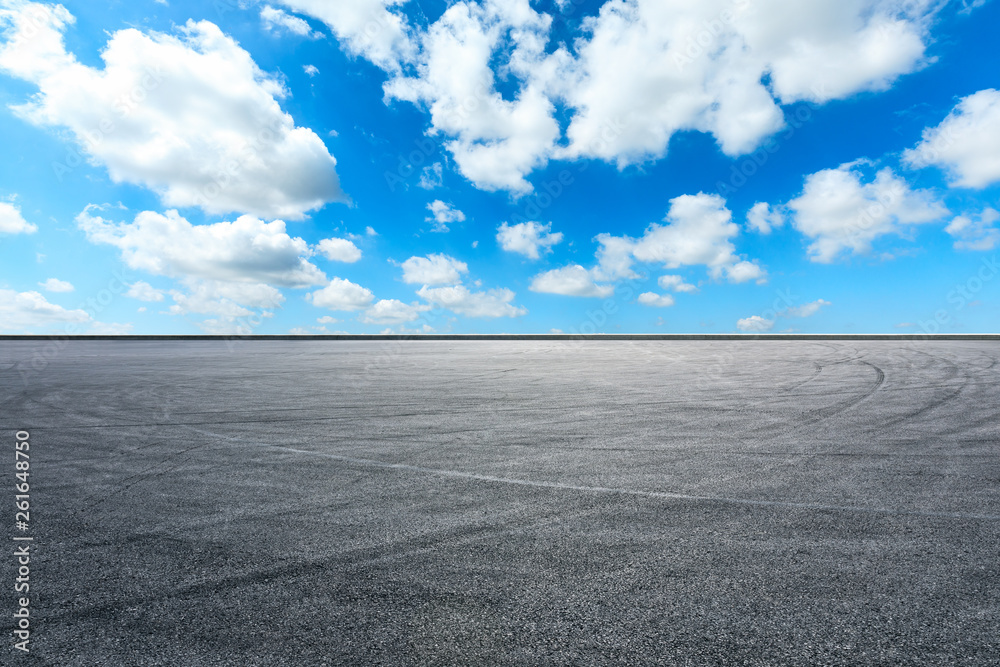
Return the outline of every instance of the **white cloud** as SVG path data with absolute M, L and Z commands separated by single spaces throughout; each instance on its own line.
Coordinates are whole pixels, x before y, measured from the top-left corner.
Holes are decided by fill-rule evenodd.
M 554 116 L 554 105 L 545 92 L 544 78 L 551 75 L 542 61 L 550 60 L 544 52 L 552 17 L 535 12 L 527 0 L 505 0 L 482 3 L 457 2 L 448 7 L 440 18 L 419 36 L 419 55 L 414 59 L 417 76 L 395 76 L 385 84 L 386 97 L 425 106 L 431 114 L 431 132 L 451 137 L 444 145 L 452 154 L 459 171 L 478 187 L 488 190 L 503 189 L 524 194 L 532 189 L 523 176 L 545 163 L 559 136 L 559 128 Z M 502 95 L 497 89 L 497 78 L 516 89 L 510 95 Z M 495 58 L 500 64 L 496 72 L 491 62 Z
M 0 289 L 0 332 L 31 333 L 51 329 L 57 325 L 70 326 L 91 322 L 91 316 L 82 309 L 68 310 L 58 305 L 48 302 L 42 294 L 34 291 L 20 293 L 6 289 Z
M 711 0 L 608 0 L 596 16 L 584 17 L 575 34 L 555 34 L 553 17 L 526 0 L 455 1 L 431 25 L 408 24 L 402 14 L 391 11 L 406 0 L 363 0 L 348 3 L 319 0 L 285 0 L 282 4 L 325 21 L 353 54 L 363 55 L 390 74 L 385 99 L 411 101 L 430 113 L 430 133 L 443 136 L 460 172 L 479 188 L 524 193 L 532 189 L 525 177 L 554 158 L 598 158 L 623 166 L 663 157 L 674 133 L 693 130 L 711 133 L 727 155 L 747 154 L 785 124 L 780 105 L 805 100 L 821 103 L 862 92 L 888 89 L 897 78 L 924 65 L 929 23 L 941 3 L 934 0 Z M 572 118 L 564 135 L 555 117 L 557 104 Z M 546 45 L 555 40 L 573 43 L 548 52 Z
M 766 271 L 754 262 L 746 261 L 740 261 L 734 264 L 724 267 L 724 271 L 729 282 L 736 283 L 741 283 L 753 280 L 760 284 L 766 283 Z
M 248 332 L 255 318 L 270 317 L 269 309 L 279 306 L 285 300 L 278 287 L 300 288 L 326 283 L 326 274 L 307 260 L 312 251 L 303 239 L 287 235 L 284 221 L 264 222 L 246 214 L 231 222 L 193 225 L 172 209 L 163 214 L 147 211 L 137 214 L 133 223 L 115 223 L 94 215 L 95 206 L 88 206 L 77 218 L 77 223 L 91 242 L 117 246 L 127 267 L 180 280 L 183 288 L 169 291 L 174 301 L 168 312 L 175 315 L 196 314 L 215 314 L 220 319 L 204 321 L 198 325 L 210 333 Z M 129 291 L 155 298 L 155 291 L 133 286 Z M 235 322 L 239 318 L 248 318 L 243 322 Z
M 740 331 L 747 332 L 766 332 L 772 330 L 775 321 L 766 319 L 757 315 L 737 320 L 737 327 Z
M 772 229 L 781 227 L 784 223 L 784 217 L 780 210 L 771 208 L 768 203 L 762 202 L 758 202 L 747 212 L 747 222 L 750 228 L 762 234 L 766 235 L 771 233 Z
M 143 281 L 138 281 L 132 284 L 126 292 L 126 296 L 142 301 L 151 302 L 158 302 L 164 300 L 164 295 L 161 291 L 156 289 L 148 283 Z
M 303 37 L 317 37 L 321 35 L 314 34 L 310 25 L 304 20 L 298 17 L 293 16 L 280 9 L 277 9 L 269 5 L 265 5 L 260 12 L 260 17 L 263 24 L 266 29 L 272 31 L 279 31 L 284 30 L 295 35 Z
M 314 65 L 310 64 L 303 65 L 303 70 L 309 77 L 313 77 L 319 74 L 320 70 Z
M 440 187 L 443 183 L 443 168 L 442 163 L 438 162 L 422 169 L 421 174 L 418 184 L 419 188 L 430 190 Z
M 374 228 L 370 226 L 367 226 L 365 230 L 365 234 L 368 236 L 377 236 L 378 234 Z
M 916 147 L 905 152 L 903 158 L 909 165 L 916 167 L 937 166 L 949 172 L 951 185 L 959 187 L 982 188 L 1000 181 L 1000 91 L 986 88 L 962 99 L 938 127 L 924 129 L 921 141 Z
M 77 218 L 78 224 L 91 242 L 108 244 L 118 247 L 126 264 L 131 268 L 169 277 L 186 277 L 225 281 L 270 283 L 287 287 L 302 287 L 324 283 L 326 275 L 307 260 L 310 250 L 305 240 L 287 235 L 284 221 L 278 220 L 268 223 L 248 215 L 241 216 L 232 222 L 193 225 L 174 210 L 168 210 L 163 214 L 147 211 L 137 214 L 133 223 L 115 223 L 91 214 L 97 208 L 89 205 Z
M 316 247 L 319 252 L 329 260 L 351 263 L 358 261 L 362 256 L 361 250 L 351 241 L 347 239 L 337 238 L 328 238 L 320 241 Z
M 38 283 L 45 291 L 59 293 L 72 292 L 75 288 L 71 283 L 54 278 L 50 278 L 41 283 Z
M 819 102 L 842 98 L 859 91 L 886 89 L 896 77 L 922 65 L 927 18 L 931 11 L 931 0 L 903 3 L 896 0 L 766 0 L 762 2 L 711 0 L 695 3 L 678 0 L 611 0 L 603 5 L 598 16 L 583 21 L 590 38 L 578 46 L 579 58 L 564 96 L 577 111 L 568 130 L 569 154 L 595 157 L 624 164 L 662 157 L 674 132 L 691 129 L 712 133 L 726 155 L 747 153 L 784 124 L 778 104 L 804 100 Z
M 25 233 L 30 234 L 37 231 L 37 226 L 28 222 L 23 218 L 19 208 L 10 203 L 0 201 L 0 233 L 11 234 Z
M 520 254 L 532 259 L 539 259 L 542 253 L 550 252 L 552 247 L 562 241 L 563 233 L 551 233 L 551 223 L 544 225 L 532 221 L 520 223 L 510 226 L 505 222 L 498 227 L 496 238 L 503 250 Z
M 484 318 L 517 317 L 527 313 L 527 309 L 510 304 L 516 296 L 513 291 L 505 288 L 488 290 L 483 292 L 472 292 L 462 285 L 432 288 L 424 284 L 416 294 L 432 304 L 452 311 L 465 317 Z
M 881 169 L 870 183 L 862 183 L 862 176 L 857 163 L 847 163 L 835 169 L 822 170 L 806 177 L 802 195 L 786 204 L 793 213 L 793 226 L 812 240 L 808 248 L 809 257 L 815 262 L 828 263 L 833 261 L 844 251 L 860 254 L 869 252 L 873 241 L 882 235 L 904 232 L 906 225 L 927 223 L 939 220 L 949 212 L 929 191 L 910 189 L 909 185 L 887 168 Z
M 461 276 L 468 271 L 467 264 L 447 255 L 441 254 L 432 254 L 425 257 L 414 256 L 403 262 L 403 282 L 410 284 L 437 285 L 446 284 L 453 285 L 461 282 Z
M 684 293 L 693 293 L 698 291 L 697 287 L 689 283 L 685 283 L 682 276 L 678 275 L 663 275 L 658 280 L 659 286 L 664 289 Z
M 198 324 L 209 333 L 232 333 L 251 328 L 249 323 L 253 317 L 271 317 L 271 309 L 279 307 L 284 301 L 284 296 L 275 288 L 269 285 L 258 283 L 236 283 L 207 280 L 185 280 L 187 292 L 171 289 L 170 293 L 175 302 L 167 311 L 173 315 L 200 314 L 217 316 L 217 319 L 207 320 Z
M 466 218 L 464 213 L 451 205 L 440 200 L 436 200 L 427 205 L 427 210 L 431 212 L 432 216 L 425 219 L 435 223 L 432 231 L 439 232 L 448 232 L 448 224 L 455 222 L 463 222 Z
M 955 218 L 946 226 L 945 231 L 955 238 L 954 247 L 960 250 L 988 251 L 1000 246 L 1000 229 L 995 224 L 1000 218 L 1000 214 L 994 208 L 986 207 L 976 219 L 969 215 L 962 215 Z
M 91 335 L 113 336 L 126 335 L 131 333 L 134 327 L 132 323 L 112 323 L 94 322 L 88 330 L 87 333 Z
M 668 307 L 674 305 L 675 301 L 671 295 L 660 295 L 653 292 L 644 292 L 638 296 L 638 302 L 644 305 L 654 307 Z
M 261 71 L 247 52 L 212 23 L 190 21 L 180 29 L 180 37 L 125 28 L 114 33 L 101 53 L 104 69 L 89 68 L 65 50 L 62 32 L 75 18 L 62 7 L 17 1 L 0 10 L 0 28 L 6 27 L 6 41 L 0 47 L 0 71 L 36 84 L 39 92 L 28 102 L 12 108 L 22 118 L 38 126 L 66 128 L 94 164 L 105 165 L 113 182 L 139 184 L 155 190 L 167 206 L 198 206 L 210 213 L 242 212 L 267 217 L 297 219 L 331 201 L 345 201 L 335 169 L 336 162 L 318 136 L 307 128 L 295 127 L 292 117 L 282 111 L 277 100 L 288 94 L 278 80 Z M 56 165 L 59 176 L 71 167 Z
M 370 324 L 384 324 L 394 325 L 413 321 L 419 318 L 421 313 L 431 310 L 431 306 L 415 303 L 410 305 L 395 299 L 384 299 L 377 302 L 366 311 L 361 319 L 362 322 Z
M 316 306 L 334 310 L 352 311 L 361 310 L 369 306 L 375 297 L 370 290 L 348 280 L 334 277 L 326 287 L 306 295 L 306 299 Z
M 322 316 L 316 319 L 319 324 L 323 325 L 336 323 L 341 321 L 331 316 Z
M 281 4 L 299 13 L 314 17 L 327 25 L 349 53 L 362 56 L 389 72 L 398 70 L 400 61 L 410 60 L 414 47 L 410 40 L 404 18 L 391 10 L 394 6 L 403 4 L 406 0 L 278 0 L 277 4 Z
M 571 265 L 544 272 L 534 277 L 529 289 L 535 292 L 584 297 L 607 297 L 614 293 L 613 285 L 595 283 L 595 270 L 588 270 L 579 265 Z
M 636 276 L 631 268 L 632 260 L 662 264 L 668 270 L 688 265 L 705 265 L 713 278 L 726 277 L 729 281 L 737 283 L 752 279 L 762 281 L 766 273 L 756 263 L 739 258 L 731 241 L 739 232 L 739 228 L 731 219 L 731 213 L 725 206 L 725 200 L 718 196 L 701 193 L 695 195 L 683 195 L 670 200 L 670 208 L 665 218 L 666 225 L 651 224 L 641 238 L 615 237 L 605 233 L 596 237 L 601 246 L 598 251 L 599 271 L 608 278 Z
M 812 316 L 825 306 L 829 306 L 831 302 L 819 298 L 818 300 L 798 306 L 790 307 L 777 313 L 780 317 L 796 317 L 803 318 Z

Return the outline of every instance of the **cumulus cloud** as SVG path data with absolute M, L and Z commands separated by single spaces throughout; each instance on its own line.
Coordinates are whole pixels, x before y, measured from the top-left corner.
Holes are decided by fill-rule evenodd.
M 614 286 L 607 284 L 599 284 L 595 282 L 595 271 L 586 269 L 579 265 L 571 265 L 544 272 L 534 277 L 529 289 L 535 292 L 584 297 L 608 297 L 614 292 Z
M 276 2 L 298 13 L 314 17 L 326 24 L 349 53 L 362 56 L 387 71 L 398 71 L 401 62 L 412 60 L 414 49 L 404 17 L 391 10 L 395 6 L 404 4 L 406 0 L 357 0 L 332 2 L 328 0 L 280 0 Z
M 304 20 L 298 17 L 291 15 L 280 9 L 275 8 L 269 5 L 265 5 L 260 12 L 260 17 L 263 24 L 266 29 L 275 32 L 286 31 L 292 34 L 303 37 L 318 37 L 320 34 L 314 34 L 310 25 Z
M 996 225 L 1000 215 L 995 209 L 988 207 L 977 216 L 967 215 L 956 216 L 946 227 L 945 231 L 955 238 L 954 247 L 960 250 L 987 251 L 996 248 L 1000 243 L 1000 229 Z
M 443 167 L 441 163 L 437 162 L 430 166 L 422 168 L 421 176 L 418 182 L 418 187 L 429 190 L 439 187 L 443 184 Z
M 414 256 L 404 261 L 402 265 L 404 282 L 410 284 L 437 285 L 447 284 L 452 285 L 460 283 L 462 274 L 468 273 L 467 264 L 447 255 L 441 254 L 431 254 L 425 257 Z
M 597 158 L 623 166 L 663 157 L 674 133 L 692 130 L 710 133 L 728 156 L 748 153 L 785 124 L 780 105 L 805 100 L 821 103 L 865 91 L 885 90 L 899 77 L 924 65 L 929 23 L 940 3 L 930 0 L 764 0 L 758 3 L 747 0 L 608 0 L 596 15 L 583 18 L 577 31 L 564 37 L 553 32 L 553 17 L 524 0 L 456 1 L 428 26 L 408 24 L 402 13 L 392 11 L 405 0 L 369 0 L 335 4 L 320 0 L 285 0 L 282 4 L 325 21 L 351 53 L 364 56 L 391 75 L 385 86 L 386 99 L 411 101 L 430 113 L 430 133 L 443 136 L 460 172 L 479 188 L 524 193 L 532 189 L 525 177 L 554 158 Z M 572 119 L 563 133 L 555 117 L 560 106 Z M 549 50 L 546 44 L 558 40 L 572 42 Z
M 45 291 L 59 293 L 72 292 L 75 288 L 71 283 L 54 278 L 50 278 L 39 284 Z
M 777 209 L 772 209 L 768 203 L 762 202 L 758 202 L 747 212 L 747 223 L 751 229 L 765 235 L 770 234 L 773 229 L 781 227 L 784 223 L 784 217 L 781 211 Z
M 421 313 L 431 310 L 431 306 L 417 303 L 410 304 L 394 299 L 384 299 L 377 302 L 365 311 L 360 321 L 370 324 L 395 325 L 414 321 L 418 319 Z
M 10 203 L 0 201 L 0 233 L 5 234 L 16 234 L 23 233 L 30 234 L 37 231 L 37 226 L 26 221 L 23 217 L 18 207 Z
M 985 89 L 961 99 L 954 109 L 938 126 L 924 130 L 921 141 L 916 147 L 905 152 L 902 159 L 913 167 L 937 166 L 948 171 L 952 186 L 972 188 L 983 188 L 1000 181 L 1000 91 L 993 89 Z
M 314 305 L 332 310 L 352 311 L 361 310 L 369 306 L 375 297 L 370 290 L 348 280 L 334 277 L 326 287 L 306 295 L 306 299 Z
M 67 326 L 78 325 L 91 322 L 91 317 L 84 309 L 69 310 L 47 301 L 43 295 L 34 291 L 20 293 L 9 289 L 0 289 L 0 331 L 18 333 L 31 333 L 44 330 L 50 330 L 58 325 Z
M 473 292 L 463 285 L 456 285 L 433 288 L 425 285 L 416 292 L 421 298 L 434 305 L 467 317 L 482 318 L 517 317 L 527 313 L 527 309 L 510 303 L 516 296 L 514 292 L 505 288 L 495 289 L 479 292 Z
M 562 241 L 563 233 L 551 233 L 551 223 L 544 225 L 532 221 L 520 223 L 510 226 L 505 222 L 498 227 L 496 238 L 503 250 L 520 254 L 531 259 L 539 259 L 542 253 L 550 252 L 552 247 Z
M 666 290 L 670 290 L 675 292 L 692 293 L 699 291 L 697 287 L 691 284 L 684 282 L 683 277 L 679 275 L 662 275 L 657 281 L 660 287 Z
M 713 278 L 724 277 L 734 284 L 751 280 L 764 281 L 766 273 L 758 264 L 737 257 L 732 238 L 739 234 L 739 227 L 733 222 L 731 213 L 725 206 L 725 200 L 719 196 L 700 193 L 696 195 L 684 195 L 670 200 L 670 208 L 664 220 L 667 224 L 651 224 L 641 238 L 636 239 L 602 234 L 596 237 L 601 246 L 598 251 L 599 271 L 609 278 L 621 277 L 632 278 L 635 274 L 631 267 L 633 260 L 660 264 L 669 270 L 688 265 L 705 265 Z
M 815 315 L 821 308 L 831 305 L 829 301 L 820 299 L 797 306 L 791 305 L 791 299 L 783 294 L 781 298 L 788 306 L 783 309 L 779 309 L 779 301 L 775 301 L 774 306 L 760 315 L 756 315 L 738 320 L 737 327 L 740 331 L 749 332 L 766 332 L 772 330 L 779 318 L 806 318 Z
M 935 222 L 949 213 L 930 191 L 912 189 L 888 167 L 878 171 L 873 180 L 865 183 L 858 163 L 847 163 L 835 169 L 827 169 L 807 176 L 802 194 L 788 203 L 787 207 L 793 212 L 792 223 L 797 230 L 812 240 L 808 248 L 809 257 L 815 262 L 826 263 L 832 262 L 843 252 L 862 254 L 869 252 L 873 241 L 884 235 L 903 232 L 907 225 Z
M 425 220 L 435 223 L 432 231 L 439 232 L 448 232 L 448 224 L 455 222 L 463 222 L 466 218 L 465 214 L 451 205 L 440 200 L 436 200 L 427 205 L 427 209 L 432 215 Z
M 740 331 L 747 332 L 753 332 L 760 333 L 770 331 L 774 325 L 774 320 L 769 320 L 757 315 L 737 320 L 737 327 Z
M 145 281 L 137 281 L 129 286 L 129 288 L 126 292 L 126 296 L 142 301 L 149 302 L 161 302 L 164 298 L 164 294 Z
M 214 332 L 222 332 L 219 327 L 232 325 L 237 318 L 248 318 L 255 313 L 253 309 L 264 309 L 268 311 L 279 306 L 284 302 L 284 297 L 278 289 L 264 283 L 241 283 L 207 280 L 188 281 L 188 291 L 170 290 L 175 303 L 171 305 L 168 312 L 175 315 L 182 315 L 192 313 L 217 315 L 220 319 L 210 324 Z M 228 328 L 223 332 L 231 332 Z M 269 312 L 264 316 L 271 316 Z
M 63 6 L 16 1 L 0 11 L 0 25 L 6 39 L 0 46 L 0 71 L 35 84 L 39 91 L 27 102 L 12 108 L 21 118 L 38 126 L 66 128 L 93 163 L 105 166 L 113 182 L 143 185 L 157 192 L 167 206 L 197 206 L 210 213 L 247 212 L 258 216 L 297 219 L 331 201 L 345 201 L 335 169 L 335 160 L 318 136 L 307 128 L 296 127 L 291 116 L 282 111 L 278 101 L 287 94 L 281 82 L 260 70 L 248 53 L 210 21 L 188 21 L 177 36 L 127 29 L 114 32 L 102 52 L 103 70 L 84 65 L 65 49 L 62 32 L 76 20 Z
M 310 64 L 305 64 L 303 68 L 304 73 L 308 75 L 309 77 L 313 77 L 319 74 L 320 70 L 314 65 Z
M 644 292 L 638 296 L 637 300 L 640 304 L 653 307 L 668 307 L 674 305 L 675 301 L 671 295 L 662 295 L 652 292 Z
M 555 107 L 545 92 L 543 60 L 549 59 L 544 52 L 552 17 L 536 12 L 526 0 L 512 0 L 501 2 L 457 2 L 448 7 L 440 18 L 418 37 L 419 55 L 414 61 L 416 76 L 395 76 L 384 86 L 387 97 L 411 102 L 423 106 L 431 113 L 431 131 L 451 137 L 444 145 L 452 154 L 459 171 L 478 187 L 487 190 L 502 189 L 524 194 L 532 189 L 524 176 L 547 161 L 560 133 L 554 114 Z M 517 92 L 503 96 L 498 89 L 498 77 L 507 85 L 513 85 Z M 500 64 L 498 73 L 493 68 L 494 57 Z
M 326 283 L 326 275 L 308 260 L 312 252 L 305 240 L 288 235 L 283 221 L 266 222 L 246 214 L 231 222 L 193 225 L 173 209 L 162 214 L 146 210 L 136 215 L 132 223 L 111 222 L 95 214 L 99 207 L 89 206 L 77 217 L 77 223 L 92 243 L 117 246 L 125 264 L 130 268 L 179 280 L 182 289 L 169 290 L 174 302 L 167 311 L 174 315 L 200 314 L 218 317 L 198 323 L 207 333 L 247 333 L 285 300 L 278 287 L 300 288 Z M 132 285 L 129 296 L 156 298 L 157 291 L 149 287 Z
M 331 238 L 322 240 L 317 244 L 316 248 L 323 256 L 330 260 L 348 263 L 353 263 L 359 260 L 362 256 L 361 250 L 350 240 L 341 238 Z
M 132 223 L 115 223 L 93 214 L 97 207 L 89 206 L 77 218 L 77 223 L 91 242 L 112 245 L 121 251 L 123 261 L 131 268 L 162 276 L 196 278 L 219 281 L 268 283 L 286 287 L 302 287 L 324 283 L 326 278 L 321 270 L 307 260 L 311 250 L 303 239 L 287 235 L 284 221 L 265 222 L 250 215 L 241 216 L 234 221 L 199 225 L 193 225 L 173 209 L 162 214 L 148 210 L 137 214 Z
M 927 21 L 932 8 L 930 0 L 902 3 L 892 0 L 823 0 L 806 4 L 793 0 L 769 0 L 762 2 L 715 0 L 695 3 L 657 0 L 612 0 L 603 5 L 598 15 L 583 22 L 589 38 L 578 46 L 579 57 L 573 70 L 577 75 L 564 94 L 577 112 L 568 130 L 569 153 L 615 161 L 621 165 L 663 156 L 674 132 L 693 129 L 713 134 L 725 154 L 736 155 L 751 151 L 784 123 L 778 104 L 804 100 L 824 102 L 861 91 L 886 89 L 897 76 L 918 68 L 923 61 Z
M 778 315 L 782 317 L 797 317 L 802 318 L 809 317 L 817 313 L 822 307 L 830 305 L 830 302 L 819 298 L 818 300 L 798 306 L 793 306 L 778 312 Z

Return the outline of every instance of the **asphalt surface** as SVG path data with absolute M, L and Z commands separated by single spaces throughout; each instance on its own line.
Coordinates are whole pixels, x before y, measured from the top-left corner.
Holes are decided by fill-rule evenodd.
M 12 497 L 15 431 L 26 428 L 31 442 L 31 654 L 2 647 L 12 665 L 94 666 L 545 665 L 997 665 L 1000 657 L 1000 343 L 985 341 L 550 341 L 147 341 L 0 341 L 0 471 L 4 497 Z M 13 627 L 13 507 L 7 504 L 1 588 L 5 627 Z

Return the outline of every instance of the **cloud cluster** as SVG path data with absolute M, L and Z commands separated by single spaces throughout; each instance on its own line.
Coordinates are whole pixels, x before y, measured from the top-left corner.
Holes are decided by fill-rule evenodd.
M 431 287 L 424 285 L 416 293 L 428 302 L 436 306 L 450 310 L 463 316 L 477 318 L 519 317 L 527 313 L 527 309 L 511 303 L 516 295 L 512 290 L 505 288 L 492 289 L 480 292 L 472 292 L 465 286 L 461 284 L 441 287 Z
M 534 277 L 530 286 L 531 291 L 569 296 L 602 298 L 610 296 L 614 291 L 614 286 L 610 284 L 600 284 L 596 282 L 600 272 L 594 269 L 589 270 L 579 265 L 570 265 L 541 273 Z
M 797 306 L 789 306 L 780 310 L 771 310 L 763 315 L 754 315 L 746 318 L 742 318 L 737 321 L 737 329 L 743 332 L 762 333 L 771 331 L 779 318 L 808 318 L 819 312 L 821 308 L 831 305 L 829 301 L 818 299 L 818 300 Z
M 926 129 L 923 133 L 922 140 L 916 147 L 905 152 L 902 159 L 913 167 L 937 166 L 948 171 L 952 186 L 971 188 L 983 188 L 1000 181 L 1000 90 L 986 89 L 961 99 L 951 113 L 938 126 Z
M 0 233 L 5 234 L 21 234 L 19 233 L 31 234 L 37 231 L 37 226 L 26 221 L 23 217 L 18 207 L 10 203 L 0 201 Z
M 71 283 L 55 278 L 50 278 L 45 281 L 38 284 L 46 291 L 56 293 L 63 293 L 75 291 L 75 287 Z
M 954 248 L 961 250 L 988 251 L 1000 246 L 1000 229 L 996 224 L 1000 219 L 1000 212 L 988 206 L 978 215 L 962 215 L 955 218 L 945 227 L 945 231 L 955 239 Z
M 252 216 L 244 215 L 231 222 L 193 225 L 175 210 L 169 210 L 162 214 L 151 211 L 139 212 L 132 223 L 114 223 L 95 214 L 96 207 L 90 206 L 77 216 L 77 223 L 91 242 L 112 245 L 121 251 L 123 261 L 131 268 L 169 277 L 188 277 L 227 282 L 264 283 L 290 287 L 305 287 L 325 282 L 325 274 L 308 260 L 310 248 L 302 238 L 289 236 L 284 221 L 265 222 Z
M 931 0 L 704 0 L 610 0 L 581 22 L 570 43 L 548 47 L 554 36 L 552 17 L 526 0 L 459 0 L 427 26 L 412 24 L 395 8 L 403 0 L 367 0 L 355 3 L 329 3 L 318 0 L 285 0 L 282 4 L 325 21 L 350 53 L 364 56 L 391 75 L 385 86 L 386 98 L 413 102 L 430 113 L 430 133 L 444 135 L 459 171 L 479 188 L 524 193 L 532 189 L 525 177 L 551 159 L 595 158 L 624 166 L 664 157 L 672 135 L 689 129 L 710 133 L 728 156 L 748 153 L 785 124 L 780 105 L 805 100 L 821 103 L 863 91 L 887 89 L 895 79 L 924 65 L 929 23 L 939 4 Z M 557 119 L 561 110 L 570 119 L 563 128 Z
M 11 333 L 34 333 L 41 330 L 49 330 L 59 325 L 71 325 L 91 322 L 91 316 L 82 309 L 69 310 L 47 301 L 43 295 L 35 291 L 19 292 L 7 289 L 0 289 L 0 331 Z
M 813 261 L 823 263 L 832 262 L 845 252 L 864 254 L 870 252 L 873 240 L 885 235 L 902 233 L 910 225 L 928 223 L 941 220 L 949 211 L 930 191 L 913 189 L 889 168 L 880 169 L 871 181 L 863 182 L 862 163 L 852 161 L 833 169 L 822 170 L 806 177 L 802 194 L 786 204 L 792 215 L 792 226 L 810 239 L 808 254 Z
M 425 220 L 435 223 L 431 231 L 438 232 L 445 232 L 449 231 L 448 225 L 455 222 L 461 222 L 465 221 L 466 217 L 464 213 L 453 206 L 440 200 L 436 200 L 427 205 L 427 209 L 432 215 Z
M 342 311 L 354 311 L 361 310 L 369 306 L 375 298 L 370 290 L 348 280 L 335 277 L 323 288 L 306 295 L 306 300 L 318 307 Z
M 444 284 L 456 284 L 461 282 L 461 276 L 468 272 L 467 264 L 447 255 L 441 254 L 431 254 L 425 257 L 413 256 L 402 263 L 403 275 L 403 282 L 410 284 L 437 285 Z
M 634 261 L 658 264 L 669 270 L 691 265 L 704 265 L 711 277 L 717 279 L 724 277 L 730 282 L 764 281 L 767 273 L 757 263 L 739 257 L 732 241 L 739 233 L 739 228 L 732 220 L 732 215 L 721 196 L 702 193 L 695 195 L 683 195 L 670 200 L 670 207 L 664 219 L 665 224 L 651 224 L 640 238 L 602 234 L 597 237 L 600 247 L 598 254 L 600 273 L 610 278 L 637 276 L 631 267 Z
M 392 325 L 403 324 L 417 320 L 421 314 L 431 310 L 432 306 L 416 303 L 408 304 L 395 299 L 384 299 L 377 302 L 365 311 L 361 321 L 369 324 Z
M 267 30 L 276 32 L 285 31 L 298 36 L 307 38 L 320 37 L 312 29 L 308 22 L 298 17 L 293 16 L 280 9 L 275 8 L 269 5 L 265 5 L 260 11 L 261 20 L 264 26 Z
M 303 239 L 288 235 L 284 221 L 265 222 L 248 214 L 233 220 L 195 226 L 173 209 L 162 213 L 144 211 L 137 214 L 131 223 L 112 222 L 97 214 L 99 207 L 89 206 L 77 216 L 77 223 L 92 243 L 117 247 L 124 263 L 130 268 L 178 280 L 184 289 L 169 290 L 174 302 L 167 311 L 175 315 L 210 314 L 219 318 L 202 322 L 203 328 L 213 333 L 227 333 L 246 327 L 235 320 L 252 316 L 268 317 L 285 299 L 279 288 L 302 288 L 327 283 L 326 274 L 308 260 L 314 251 Z M 160 301 L 163 295 L 146 283 L 138 282 L 129 287 L 128 296 L 146 301 Z
M 331 201 L 345 201 L 335 169 L 336 161 L 313 130 L 295 126 L 291 116 L 282 111 L 278 101 L 287 94 L 280 81 L 261 71 L 248 53 L 210 21 L 188 21 L 177 36 L 127 29 L 114 32 L 102 52 L 103 70 L 84 65 L 65 49 L 62 32 L 76 20 L 63 6 L 14 1 L 0 11 L 0 23 L 5 39 L 0 46 L 0 71 L 35 84 L 39 91 L 27 102 L 12 108 L 20 117 L 37 126 L 67 128 L 80 148 L 96 164 L 105 165 L 113 182 L 139 184 L 155 190 L 167 207 L 197 206 L 210 213 L 248 213 L 263 217 L 297 219 Z M 71 167 L 56 168 L 61 177 Z
M 503 250 L 519 254 L 534 260 L 539 259 L 542 253 L 551 252 L 552 247 L 560 243 L 564 237 L 561 232 L 551 233 L 551 223 L 544 225 L 538 222 L 530 221 L 511 225 L 505 222 L 500 225 L 497 230 L 496 238 Z
M 322 239 L 317 245 L 316 248 L 320 254 L 330 260 L 348 263 L 354 263 L 361 259 L 362 254 L 360 249 L 349 239 L 337 238 Z
M 535 276 L 530 287 L 531 291 L 581 297 L 608 297 L 614 292 L 613 282 L 640 277 L 633 267 L 636 262 L 656 264 L 668 269 L 676 269 L 686 266 L 704 266 L 712 279 L 724 279 L 731 283 L 766 282 L 766 272 L 758 263 L 738 256 L 732 240 L 739 234 L 739 226 L 732 222 L 732 215 L 721 196 L 702 193 L 694 195 L 683 195 L 672 199 L 663 224 L 650 224 L 641 237 L 617 236 L 606 233 L 597 236 L 596 266 L 588 269 L 578 263 L 546 271 Z M 680 292 L 696 292 L 697 288 L 675 275 L 666 275 L 659 280 L 662 289 Z M 673 304 L 673 297 L 650 292 L 642 294 L 639 302 L 645 305 L 667 306 Z
M 463 316 L 481 318 L 516 317 L 527 313 L 526 309 L 511 303 L 516 296 L 514 292 L 505 288 L 482 291 L 472 291 L 462 284 L 463 275 L 468 274 L 468 267 L 466 263 L 444 254 L 431 254 L 423 257 L 417 256 L 411 257 L 402 263 L 404 283 L 422 285 L 416 294 L 433 306 L 447 309 Z M 424 310 L 414 310 L 418 306 L 412 305 L 407 308 L 398 303 L 385 304 L 384 308 L 410 314 Z

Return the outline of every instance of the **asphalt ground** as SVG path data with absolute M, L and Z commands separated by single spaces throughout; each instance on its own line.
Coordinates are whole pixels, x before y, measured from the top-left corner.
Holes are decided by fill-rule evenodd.
M 31 654 L 3 646 L 13 665 L 93 666 L 546 665 L 1000 665 L 1000 343 L 993 341 L 80 341 L 53 343 L 0 340 L 0 472 L 4 497 L 13 497 L 15 432 L 30 432 L 31 519 L 28 533 L 15 531 L 13 503 L 4 512 L 3 615 L 12 629 L 15 535 L 31 534 Z

